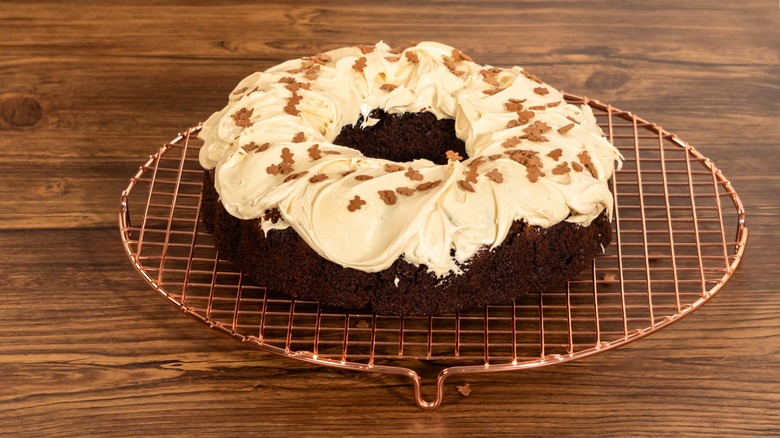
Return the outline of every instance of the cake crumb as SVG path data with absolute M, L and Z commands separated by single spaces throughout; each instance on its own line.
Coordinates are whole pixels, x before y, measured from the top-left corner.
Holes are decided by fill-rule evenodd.
M 463 385 L 456 385 L 457 390 L 462 396 L 467 397 L 470 395 L 471 391 L 470 385 L 471 384 L 467 383 Z

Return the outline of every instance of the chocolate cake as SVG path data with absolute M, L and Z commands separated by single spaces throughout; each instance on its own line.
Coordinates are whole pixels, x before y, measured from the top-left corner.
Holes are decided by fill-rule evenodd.
M 383 43 L 339 49 L 284 63 L 245 78 L 230 95 L 229 104 L 206 121 L 198 137 L 205 141 L 198 158 L 205 169 L 201 215 L 220 252 L 261 285 L 301 298 L 347 309 L 361 309 L 389 315 L 436 315 L 477 305 L 507 303 L 523 294 L 538 293 L 560 285 L 580 272 L 609 244 L 612 197 L 607 182 L 621 156 L 602 134 L 589 107 L 567 104 L 561 93 L 519 67 L 505 69 L 477 64 L 460 51 L 435 42 L 393 48 Z

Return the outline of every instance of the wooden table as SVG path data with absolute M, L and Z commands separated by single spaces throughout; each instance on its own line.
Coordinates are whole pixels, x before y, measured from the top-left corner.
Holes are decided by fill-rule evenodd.
M 86 2 L 0 2 L 0 144 L 2 148 L 0 187 L 0 435 L 130 436 L 163 435 L 378 435 L 435 434 L 756 435 L 780 434 L 780 316 L 778 200 L 780 193 L 780 8 L 776 0 L 612 2 L 406 2 L 376 6 L 369 2 L 296 2 L 295 7 L 276 1 L 261 6 L 248 1 L 230 1 L 219 6 L 189 1 Z M 230 89 L 245 75 L 285 60 L 340 46 L 380 41 L 400 43 L 412 40 L 438 40 L 462 49 L 479 62 L 505 66 L 522 64 L 555 86 L 630 110 L 673 131 L 716 162 L 730 180 L 746 206 L 750 239 L 745 258 L 734 276 L 714 300 L 685 320 L 634 344 L 577 362 L 521 372 L 482 375 L 449 381 L 443 405 L 433 412 L 416 408 L 407 379 L 322 368 L 248 348 L 216 334 L 170 307 L 142 282 L 124 254 L 117 229 L 119 195 L 138 168 L 161 144 L 222 106 Z M 459 395 L 454 386 L 468 382 L 471 396 Z

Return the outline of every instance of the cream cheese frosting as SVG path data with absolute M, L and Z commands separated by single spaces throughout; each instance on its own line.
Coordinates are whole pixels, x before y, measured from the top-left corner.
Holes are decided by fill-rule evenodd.
M 243 79 L 230 95 L 228 105 L 204 122 L 199 135 L 204 142 L 198 159 L 205 169 L 215 169 L 215 187 L 226 210 L 239 219 L 261 218 L 264 232 L 290 227 L 321 256 L 340 265 L 367 272 L 382 272 L 400 257 L 439 276 L 462 273 L 462 267 L 482 247 L 494 248 L 503 242 L 514 220 L 545 228 L 565 220 L 586 226 L 606 208 L 611 214 L 613 200 L 607 182 L 621 158 L 619 152 L 606 140 L 589 107 L 567 104 L 561 93 L 519 67 L 501 68 L 477 64 L 457 49 L 433 41 L 395 49 L 382 42 L 375 45 L 340 48 L 311 57 L 291 60 Z M 456 136 L 465 142 L 468 158 L 451 154 L 445 166 L 423 159 L 402 163 L 363 156 L 359 151 L 332 143 L 343 127 L 362 121 L 364 127 L 377 121 L 369 117 L 373 108 L 395 113 L 430 111 L 439 118 L 455 119 Z M 279 217 L 267 218 L 266 211 L 279 210 Z

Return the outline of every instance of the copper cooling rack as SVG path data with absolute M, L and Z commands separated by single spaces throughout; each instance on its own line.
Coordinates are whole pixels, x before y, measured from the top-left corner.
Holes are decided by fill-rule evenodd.
M 199 126 L 188 130 L 162 146 L 139 170 L 122 194 L 119 221 L 122 240 L 131 262 L 151 287 L 183 312 L 233 338 L 266 351 L 313 363 L 347 369 L 406 376 L 413 382 L 415 403 L 424 408 L 434 408 L 443 401 L 445 379 L 453 375 L 518 370 L 566 362 L 598 353 L 632 342 L 671 324 L 703 305 L 726 283 L 741 260 L 748 235 L 743 207 L 735 191 L 711 161 L 679 138 L 629 112 L 577 96 L 567 95 L 569 102 L 589 104 L 606 134 L 625 157 L 624 167 L 611 180 L 615 201 L 613 241 L 604 255 L 594 260 L 591 270 L 569 282 L 567 288 L 517 300 L 513 305 L 491 306 L 439 317 L 396 317 L 348 312 L 324 307 L 316 302 L 295 300 L 250 282 L 233 264 L 221 258 L 199 220 L 202 171 L 197 160 L 200 143 L 196 136 Z M 438 370 L 433 401 L 426 401 L 422 392 L 421 368 Z

